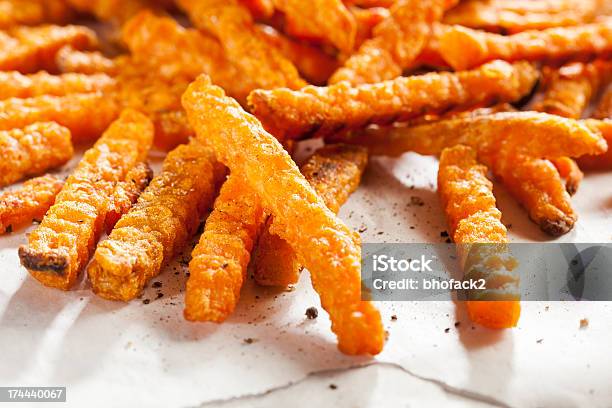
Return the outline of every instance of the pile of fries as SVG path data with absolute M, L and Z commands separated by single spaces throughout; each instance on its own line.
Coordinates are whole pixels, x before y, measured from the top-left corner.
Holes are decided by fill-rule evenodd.
M 18 252 L 22 264 L 40 284 L 69 291 L 85 270 L 94 292 L 107 300 L 134 300 L 174 256 L 183 251 L 205 221 L 203 232 L 192 253 L 185 295 L 185 319 L 192 321 L 222 322 L 234 312 L 249 266 L 260 285 L 284 286 L 296 283 L 302 268 L 307 267 L 324 309 L 329 313 L 340 350 L 348 354 L 378 354 L 383 348 L 385 336 L 379 312 L 371 302 L 361 300 L 360 237 L 334 215 L 358 186 L 370 155 L 399 155 L 407 151 L 440 156 L 438 187 L 452 238 L 458 244 L 506 244 L 508 239 L 488 176 L 501 181 L 543 231 L 556 237 L 572 230 L 578 216 L 571 203 L 586 169 L 612 170 L 612 154 L 606 150 L 612 139 L 612 6 L 609 0 L 157 0 L 0 0 L 0 154 L 0 187 L 28 180 L 0 196 L 0 233 L 11 233 L 35 220 L 39 223 Z M 490 272 L 510 297 L 473 299 L 466 306 L 473 321 L 493 328 L 513 327 L 519 319 L 518 282 L 495 269 Z M 326 144 L 298 167 L 291 156 L 300 140 L 322 137 Z M 66 181 L 44 173 L 67 164 L 77 143 L 89 148 Z M 154 175 L 146 162 L 152 148 L 168 151 L 160 173 Z M 89 27 L 95 17 L 112 33 L 103 44 Z M 493 255 L 510 271 L 514 265 L 497 250 Z M 109 56 L 107 41 L 122 52 Z

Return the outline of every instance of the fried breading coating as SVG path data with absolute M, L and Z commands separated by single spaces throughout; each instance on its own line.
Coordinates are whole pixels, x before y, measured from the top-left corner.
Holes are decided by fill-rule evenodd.
M 457 2 L 453 0 L 397 0 L 391 8 L 389 17 L 378 24 L 373 30 L 373 37 L 362 44 L 359 48 L 330 79 L 330 83 L 337 83 L 341 81 L 347 81 L 353 85 L 365 83 L 374 83 L 392 79 L 401 75 L 403 70 L 412 64 L 426 44 L 432 32 L 432 25 L 441 18 L 445 9 Z
M 38 281 L 47 286 L 68 290 L 76 281 L 79 274 L 85 267 L 104 226 L 106 216 L 111 206 L 110 200 L 118 183 L 126 180 L 126 176 L 135 166 L 145 161 L 153 139 L 153 125 L 147 117 L 135 111 L 125 110 L 117 121 L 113 122 L 96 144 L 86 152 L 58 195 L 54 204 L 49 210 L 38 227 L 28 236 L 28 244 L 19 247 L 19 255 L 22 263 Z
M 385 8 L 389 8 L 394 4 L 396 0 L 345 0 L 344 3 L 348 5 L 356 6 L 364 8 L 380 7 Z
M 35 74 L 22 74 L 16 71 L 0 72 L 0 100 L 14 97 L 19 98 L 26 98 L 43 95 L 48 95 L 61 96 L 73 93 L 84 93 L 109 90 L 114 87 L 115 81 L 110 77 L 105 74 L 98 74 L 88 75 L 73 73 L 58 75 L 52 75 L 42 71 Z
M 109 201 L 109 207 L 105 221 L 105 230 L 107 234 L 110 234 L 117 222 L 123 214 L 127 213 L 151 181 L 153 177 L 153 172 L 148 163 L 142 163 L 138 164 L 126 174 L 125 181 L 117 183 L 114 191 Z
M 251 110 L 263 123 L 267 130 L 282 140 L 286 138 L 300 138 L 316 135 L 325 136 L 343 130 L 359 129 L 371 124 L 385 124 L 409 119 L 420 115 L 442 112 L 451 108 L 465 108 L 498 102 L 517 100 L 530 92 L 538 78 L 538 71 L 528 63 L 522 62 L 511 64 L 501 61 L 496 61 L 471 71 L 452 73 L 431 73 L 418 76 L 402 77 L 376 84 L 366 84 L 351 88 L 348 83 L 341 83 L 326 87 L 306 87 L 298 91 L 292 91 L 288 89 L 256 90 L 251 93 L 248 100 Z
M 55 61 L 59 72 L 64 73 L 75 73 L 90 74 L 103 73 L 114 76 L 117 72 L 117 67 L 113 59 L 108 58 L 98 51 L 82 51 L 76 50 L 69 45 L 61 48 L 56 54 Z
M 459 145 L 442 150 L 438 174 L 438 190 L 449 227 L 450 235 L 456 244 L 464 273 L 464 279 L 485 279 L 486 290 L 469 292 L 466 304 L 470 319 L 474 322 L 490 328 L 507 328 L 516 326 L 520 313 L 519 278 L 512 272 L 516 265 L 516 261 L 508 255 L 506 227 L 501 223 L 501 212 L 497 209 L 492 184 L 486 176 L 487 168 L 476 161 L 476 151 L 466 146 Z
M 221 323 L 233 312 L 238 302 L 242 285 L 246 276 L 246 271 L 252 249 L 260 228 L 264 220 L 264 214 L 259 197 L 244 184 L 244 180 L 240 174 L 230 174 L 228 180 L 224 183 L 216 200 L 213 210 L 207 219 L 204 231 L 199 242 L 192 252 L 192 259 L 189 264 L 190 276 L 186 285 L 184 317 L 191 321 L 209 321 Z
M 299 77 L 296 67 L 275 48 L 270 46 L 258 35 L 252 17 L 247 8 L 235 0 L 179 0 L 178 4 L 186 11 L 195 26 L 208 32 L 220 40 L 228 60 L 246 77 L 259 85 L 255 88 L 270 89 L 278 87 L 287 87 L 293 89 L 298 89 L 306 85 L 306 82 Z M 234 78 L 239 81 L 245 78 Z
M 15 128 L 21 128 L 36 122 L 56 122 L 70 130 L 73 142 L 81 142 L 95 140 L 119 114 L 119 108 L 114 98 L 99 92 L 82 94 L 71 94 L 63 96 L 50 96 L 46 95 L 23 99 L 15 98 L 0 101 L 0 130 L 7 130 Z
M 310 270 L 314 289 L 319 293 L 323 308 L 329 312 L 332 323 L 332 329 L 338 336 L 340 350 L 348 354 L 376 354 L 382 350 L 384 335 L 380 315 L 370 302 L 361 301 L 360 264 L 360 249 L 356 242 L 358 237 L 333 214 L 300 173 L 297 167 L 288 154 L 274 137 L 265 131 L 257 119 L 243 111 L 237 102 L 227 97 L 222 89 L 211 84 L 208 78 L 201 76 L 188 89 L 183 97 L 183 104 L 197 136 L 213 146 L 218 159 L 229 167 L 232 172 L 241 174 L 262 201 L 263 206 L 276 218 L 271 232 L 285 239 L 296 251 L 299 261 Z
M 164 264 L 184 248 L 190 238 L 195 234 L 203 215 L 211 206 L 215 195 L 217 182 L 225 172 L 222 166 L 218 165 L 211 150 L 198 141 L 193 140 L 188 144 L 179 146 L 168 155 L 164 161 L 161 173 L 156 176 L 140 196 L 136 204 L 116 224 L 108 239 L 99 244 L 88 270 L 88 275 L 96 294 L 107 299 L 128 301 L 138 296 L 148 280 L 159 274 Z
M 351 7 L 350 10 L 354 17 L 356 22 L 356 26 L 355 47 L 359 47 L 363 42 L 372 37 L 374 27 L 384 20 L 390 17 L 390 13 L 388 9 L 383 7 L 364 8 L 356 7 Z
M 355 19 L 341 0 L 313 0 L 309 1 L 295 0 L 274 0 L 274 4 L 277 9 L 284 13 L 285 21 L 285 31 L 290 35 L 303 39 L 320 41 L 334 46 L 343 53 L 350 53 L 354 45 L 356 33 L 356 24 Z
M 328 145 L 316 151 L 302 166 L 300 170 L 309 183 L 331 211 L 337 213 L 344 202 L 346 202 L 351 193 L 357 189 L 368 159 L 367 150 L 358 146 L 336 145 Z M 296 283 L 302 268 L 292 247 L 285 241 L 269 232 L 269 227 L 273 222 L 273 217 L 269 217 L 259 240 L 252 262 L 255 280 L 259 285 L 274 286 L 285 286 Z
M 612 118 L 612 86 L 610 84 L 604 92 L 598 104 L 594 113 L 593 114 L 593 118 L 600 119 L 607 119 Z
M 97 39 L 93 31 L 83 26 L 64 26 L 45 25 L 34 27 L 16 27 L 0 32 L 0 70 L 15 70 L 25 73 L 35 72 L 39 70 L 56 71 L 55 55 L 59 49 L 66 45 L 70 45 L 77 49 L 87 49 L 97 45 Z
M 553 27 L 570 26 L 591 22 L 602 2 L 598 0 L 540 0 L 536 1 L 528 0 L 465 0 L 445 14 L 443 21 L 448 24 L 453 24 L 490 31 L 500 31 L 511 33 L 529 30 L 540 30 Z
M 263 19 L 272 17 L 275 11 L 274 2 L 273 0 L 240 0 L 249 10 L 255 19 Z
M 608 149 L 605 153 L 594 155 L 584 155 L 577 160 L 581 168 L 588 170 L 607 170 L 612 169 L 612 149 Z M 609 146 L 612 146 L 612 120 L 608 119 L 599 120 L 593 119 L 586 119 L 585 123 L 595 130 L 599 131 L 607 142 Z
M 456 70 L 462 70 L 477 66 L 492 60 L 501 59 L 508 61 L 527 60 L 554 60 L 602 54 L 612 51 L 612 18 L 599 23 L 589 24 L 577 26 L 525 31 L 520 33 L 507 36 L 475 30 L 460 26 L 453 26 L 444 32 L 440 38 L 439 50 L 442 57 L 448 64 Z
M 574 195 L 577 192 L 578 188 L 584 177 L 584 173 L 580 169 L 577 163 L 572 159 L 568 157 L 562 157 L 558 158 L 550 159 L 550 160 L 557 169 L 561 178 L 565 180 L 565 184 L 566 190 L 570 195 Z
M 93 15 L 103 21 L 110 21 L 122 25 L 139 12 L 148 8 L 158 11 L 159 8 L 147 0 L 66 0 L 69 4 L 77 10 L 83 13 L 88 13 Z
M 52 122 L 32 124 L 22 129 L 18 128 L 4 131 L 0 131 L 0 155 L 2 159 L 0 163 L 0 187 L 13 183 L 26 177 L 39 175 L 50 169 L 58 167 L 66 163 L 73 156 L 73 148 L 69 129 Z
M 75 15 L 63 0 L 0 0 L 0 29 L 5 29 L 9 27 L 21 25 L 38 25 L 44 23 L 49 23 L 64 24 L 70 20 Z
M 17 228 L 33 221 L 41 219 L 54 202 L 57 194 L 61 189 L 64 183 L 55 177 L 50 175 L 45 175 L 26 181 L 19 189 L 12 191 L 6 191 L 0 195 L 0 235 L 4 233 L 11 232 Z
M 319 85 L 324 85 L 332 74 L 338 67 L 339 63 L 337 59 L 327 54 L 319 48 L 310 45 L 306 43 L 290 39 L 269 26 L 263 25 L 256 25 L 258 32 L 270 45 L 279 49 L 285 57 L 289 59 L 296 67 L 301 75 L 312 84 Z M 225 88 L 229 95 L 232 93 Z

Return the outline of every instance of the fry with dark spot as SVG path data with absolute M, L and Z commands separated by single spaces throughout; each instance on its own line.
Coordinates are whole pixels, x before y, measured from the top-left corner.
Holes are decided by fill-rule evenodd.
M 61 48 L 57 53 L 55 59 L 56 65 L 60 73 L 78 73 L 87 74 L 104 73 L 110 75 L 116 74 L 117 68 L 113 59 L 108 58 L 98 51 L 83 51 L 77 50 L 68 45 Z
M 486 178 L 487 168 L 476 161 L 476 151 L 466 146 L 459 145 L 442 150 L 438 174 L 438 189 L 443 208 L 449 225 L 449 233 L 456 244 L 465 279 L 485 279 L 487 289 L 483 291 L 468 292 L 467 310 L 471 320 L 486 327 L 498 329 L 516 327 L 520 314 L 519 278 L 512 271 L 516 268 L 516 260 L 509 255 L 507 245 L 507 231 L 501 220 L 501 213 L 496 207 L 496 202 L 492 189 L 492 183 Z
M 16 71 L 4 72 L 0 71 L 0 99 L 6 99 L 14 97 L 19 98 L 26 98 L 44 95 L 62 96 L 73 93 L 84 93 L 100 91 L 110 91 L 115 85 L 115 81 L 110 77 L 105 74 L 98 74 L 88 75 L 72 73 L 60 75 L 51 75 L 44 71 L 34 74 L 22 74 Z
M 195 234 L 203 215 L 211 206 L 214 198 L 217 182 L 224 173 L 224 169 L 216 162 L 213 152 L 201 143 L 194 140 L 188 144 L 180 146 L 168 154 L 164 161 L 161 173 L 155 177 L 138 199 L 137 203 L 119 220 L 107 239 L 98 245 L 88 270 L 88 275 L 95 293 L 106 299 L 128 301 L 137 297 L 150 279 L 158 275 L 165 263 L 184 248 L 190 238 Z
M 425 114 L 440 113 L 452 108 L 466 108 L 490 104 L 494 102 L 515 101 L 529 93 L 538 79 L 538 72 L 531 64 L 523 62 L 512 64 L 501 61 L 496 61 L 471 71 L 452 73 L 431 73 L 418 76 L 402 77 L 376 84 L 366 84 L 351 88 L 347 82 L 324 87 L 308 86 L 296 92 L 288 89 L 256 90 L 249 95 L 248 101 L 251 110 L 262 122 L 267 130 L 282 140 L 288 138 L 297 139 L 315 135 L 322 136 L 333 134 L 341 130 L 359 129 L 371 124 L 385 124 L 409 119 Z
M 55 55 L 64 45 L 70 45 L 77 49 L 84 49 L 93 47 L 97 45 L 97 39 L 93 31 L 83 26 L 51 26 L 25 27 L 17 27 L 4 31 L 0 31 L 0 70 L 15 70 L 25 73 L 35 72 L 39 70 L 56 71 Z
M 126 176 L 135 166 L 145 161 L 153 139 L 153 127 L 148 118 L 139 112 L 126 110 L 107 130 L 91 149 L 86 152 L 76 168 L 67 180 L 57 197 L 55 203 L 49 210 L 38 227 L 28 236 L 28 244 L 19 247 L 19 255 L 22 265 L 28 269 L 34 278 L 46 286 L 67 290 L 75 283 L 79 274 L 85 267 L 104 226 L 105 219 L 110 207 L 109 201 L 118 183 L 126 180 Z
M 240 296 L 240 291 L 245 278 L 252 248 L 264 219 L 264 214 L 259 198 L 244 185 L 244 179 L 239 175 L 231 174 L 222 187 L 219 195 L 215 201 L 214 208 L 207 220 L 203 234 L 192 252 L 192 259 L 189 264 L 190 276 L 186 285 L 184 317 L 191 321 L 209 321 L 221 323 L 234 311 Z
M 66 163 L 73 156 L 73 148 L 69 129 L 52 122 L 32 124 L 24 128 L 18 128 L 4 131 L 0 131 L 0 155 L 2 159 L 0 163 L 0 186 L 8 185 L 27 177 L 39 175 L 46 171 L 60 166 Z
M 301 168 L 302 174 L 323 200 L 325 204 L 332 212 L 337 213 L 342 205 L 357 188 L 368 159 L 367 150 L 358 146 L 336 145 L 328 145 L 316 151 Z M 288 243 L 276 235 L 270 233 L 269 228 L 273 221 L 273 217 L 269 217 L 259 239 L 252 261 L 255 281 L 260 285 L 271 286 L 287 286 L 297 282 L 302 267 L 297 258 L 295 252 Z
M 508 61 L 527 60 L 531 61 L 546 60 L 554 60 L 601 55 L 612 51 L 612 19 L 608 19 L 602 22 L 577 26 L 528 31 L 507 36 L 475 30 L 460 26 L 453 26 L 444 32 L 440 38 L 439 50 L 442 57 L 448 64 L 456 70 L 462 70 L 478 66 L 489 61 L 500 59 Z
M 242 175 L 262 201 L 263 206 L 276 218 L 271 231 L 284 239 L 296 250 L 299 261 L 310 270 L 314 288 L 320 294 L 322 306 L 330 313 L 332 329 L 338 336 L 340 350 L 348 354 L 376 354 L 381 351 L 384 341 L 384 333 L 379 312 L 370 302 L 361 300 L 360 263 L 360 249 L 356 242 L 359 238 L 333 214 L 304 178 L 295 164 L 276 138 L 265 131 L 258 120 L 244 111 L 237 102 L 227 97 L 222 89 L 211 84 L 208 78 L 202 76 L 191 84 L 183 97 L 183 104 L 197 136 L 211 145 L 214 149 L 218 159 L 229 167 L 231 171 Z
M 31 222 L 34 220 L 40 220 L 55 201 L 56 196 L 63 186 L 63 182 L 54 176 L 46 175 L 26 181 L 19 189 L 12 191 L 6 191 L 0 195 L 0 234 L 4 233 Z

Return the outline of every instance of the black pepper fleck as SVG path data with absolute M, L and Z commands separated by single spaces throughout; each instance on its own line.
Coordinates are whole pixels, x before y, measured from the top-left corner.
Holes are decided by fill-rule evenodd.
M 318 316 L 318 309 L 315 307 L 309 307 L 308 309 L 307 307 L 305 314 L 308 320 L 316 319 Z

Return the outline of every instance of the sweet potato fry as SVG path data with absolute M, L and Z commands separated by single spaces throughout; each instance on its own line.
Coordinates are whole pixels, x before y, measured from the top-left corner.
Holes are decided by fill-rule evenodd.
M 469 292 L 466 304 L 470 319 L 474 322 L 490 328 L 507 328 L 516 326 L 520 315 L 519 290 L 519 279 L 513 271 L 517 262 L 509 255 L 507 245 L 507 231 L 501 220 L 501 212 L 497 209 L 491 183 L 486 176 L 487 168 L 476 161 L 476 151 L 469 147 L 459 145 L 442 150 L 438 175 L 438 190 L 450 229 L 450 234 L 456 244 L 464 272 L 464 279 L 485 279 L 487 289 L 478 293 Z
M 195 234 L 204 213 L 212 204 L 216 188 L 216 183 L 223 173 L 223 168 L 217 164 L 211 150 L 198 141 L 192 141 L 188 144 L 179 146 L 167 155 L 161 173 L 155 177 L 139 198 L 136 204 L 117 222 L 108 239 L 99 244 L 88 270 L 88 275 L 96 294 L 106 299 L 127 301 L 139 296 L 147 281 L 158 274 L 165 263 L 175 254 L 182 250 L 190 238 Z
M 466 0 L 445 14 L 443 21 L 448 24 L 454 24 L 473 28 L 506 33 L 514 33 L 529 30 L 540 30 L 553 27 L 570 26 L 591 22 L 595 16 L 601 1 L 597 0 L 570 0 L 542 1 L 520 0 Z
M 46 214 L 41 223 L 28 238 L 28 244 L 19 247 L 19 255 L 22 263 L 38 281 L 47 286 L 68 290 L 76 281 L 79 274 L 86 265 L 103 228 L 113 192 L 118 183 L 126 180 L 126 176 L 135 166 L 145 161 L 153 138 L 153 126 L 145 116 L 135 111 L 126 110 L 107 130 L 91 149 L 86 152 L 77 167 L 69 177 L 53 205 Z
M 282 140 L 288 138 L 302 138 L 314 135 L 325 136 L 343 130 L 359 129 L 371 124 L 385 124 L 409 119 L 424 114 L 439 113 L 452 108 L 465 108 L 498 102 L 517 100 L 530 92 L 538 78 L 538 72 L 532 65 L 522 62 L 512 65 L 502 61 L 496 61 L 474 70 L 456 73 L 432 73 L 410 77 L 402 77 L 376 84 L 365 84 L 352 88 L 345 82 L 326 87 L 306 87 L 298 91 L 292 91 L 288 89 L 256 90 L 250 94 L 248 100 L 251 110 L 263 123 L 267 130 Z
M 244 181 L 240 175 L 231 174 L 221 189 L 213 210 L 207 220 L 204 231 L 192 254 L 192 259 L 189 265 L 190 276 L 186 287 L 184 316 L 189 321 L 209 321 L 221 323 L 233 312 L 239 299 L 241 288 L 245 278 L 252 248 L 264 219 L 264 213 L 259 199 L 254 192 L 248 191 L 249 187 L 244 185 Z
M 527 60 L 533 61 L 540 60 L 554 60 L 603 54 L 612 51 L 612 19 L 608 19 L 603 22 L 571 27 L 552 28 L 539 31 L 526 31 L 516 34 L 507 36 L 475 30 L 460 26 L 453 26 L 442 34 L 440 39 L 439 50 L 442 57 L 450 66 L 457 70 L 462 70 L 477 66 L 492 60 L 501 59 L 508 61 Z
M 26 181 L 19 189 L 12 191 L 6 191 L 0 195 L 0 234 L 14 231 L 16 228 L 36 220 L 40 220 L 53 203 L 57 194 L 61 189 L 64 182 L 50 175 L 45 175 Z
M 285 14 L 285 30 L 288 34 L 298 38 L 323 42 L 334 46 L 343 53 L 350 53 L 354 45 L 356 33 L 356 23 L 354 17 L 340 0 L 313 0 L 309 1 L 295 0 L 274 0 L 275 7 Z
M 353 85 L 379 82 L 392 79 L 401 75 L 403 70 L 412 64 L 426 44 L 432 32 L 432 25 L 441 18 L 445 9 L 457 2 L 453 0 L 397 0 L 390 10 L 390 16 L 378 24 L 373 30 L 373 37 L 362 44 L 359 48 L 331 78 L 330 83 L 337 83 L 341 81 L 347 81 Z
M 218 159 L 229 167 L 232 172 L 242 174 L 260 198 L 264 206 L 276 218 L 271 232 L 285 239 L 296 251 L 299 260 L 310 270 L 314 287 L 320 295 L 323 308 L 329 312 L 332 322 L 332 329 L 338 336 L 340 349 L 347 354 L 375 354 L 381 351 L 385 339 L 379 313 L 370 302 L 361 301 L 360 274 L 360 249 L 356 242 L 357 236 L 336 218 L 299 172 L 298 168 L 278 141 L 265 131 L 257 119 L 243 111 L 237 102 L 227 97 L 222 89 L 211 84 L 208 78 L 201 76 L 188 89 L 183 97 L 183 104 L 197 136 L 213 146 Z
M 52 75 L 42 71 L 35 74 L 22 74 L 16 71 L 12 71 L 4 72 L 0 71 L 0 100 L 14 97 L 19 98 L 26 98 L 43 95 L 47 95 L 62 96 L 73 93 L 83 93 L 112 90 L 116 82 L 110 77 L 105 74 L 99 74 L 87 75 L 72 73 L 60 75 Z
M 76 73 L 89 74 L 104 73 L 108 75 L 115 75 L 117 71 L 117 67 L 113 59 L 108 58 L 98 51 L 84 51 L 76 50 L 69 45 L 61 48 L 57 53 L 55 59 L 56 65 L 60 73 Z
M 356 26 L 355 47 L 359 47 L 368 39 L 372 37 L 374 27 L 375 27 L 384 20 L 390 17 L 390 13 L 388 9 L 384 7 L 375 7 L 369 8 L 351 7 L 350 10 L 354 17 L 356 22 Z
M 75 15 L 63 0 L 0 0 L 0 29 L 5 29 L 13 26 L 24 25 L 37 25 L 46 23 L 65 24 Z
M 275 48 L 271 47 L 257 35 L 254 23 L 248 9 L 236 0 L 179 0 L 178 4 L 185 10 L 196 27 L 206 31 L 219 39 L 229 61 L 242 73 L 249 79 L 258 83 L 257 88 L 268 89 L 279 87 L 287 87 L 293 89 L 299 89 L 307 84 L 299 77 L 296 67 Z
M 32 124 L 22 129 L 13 129 L 0 132 L 0 155 L 2 159 L 0 163 L 0 187 L 16 182 L 25 177 L 39 175 L 50 169 L 58 167 L 64 164 L 72 157 L 73 151 L 70 132 L 68 129 L 53 122 Z
M 37 122 L 55 122 L 67 128 L 71 131 L 73 142 L 79 142 L 95 140 L 118 115 L 119 109 L 115 99 L 100 92 L 83 94 L 72 94 L 64 96 L 39 96 L 25 99 L 11 98 L 0 102 L 0 130 L 7 130 L 15 128 L 21 128 Z
M 367 150 L 357 146 L 335 145 L 330 145 L 317 150 L 306 162 L 301 168 L 302 174 L 323 200 L 325 204 L 332 212 L 337 213 L 342 205 L 357 188 L 368 159 Z M 302 268 L 294 251 L 288 243 L 277 236 L 270 233 L 269 228 L 273 221 L 273 217 L 269 217 L 259 239 L 257 247 L 252 260 L 255 281 L 260 285 L 271 286 L 285 286 L 296 283 Z
M 77 49 L 86 49 L 97 45 L 97 39 L 93 31 L 83 26 L 51 26 L 25 27 L 15 27 L 5 31 L 0 31 L 0 70 L 16 70 L 24 73 L 28 73 L 40 70 L 56 71 L 55 55 L 59 49 L 66 45 L 70 45 Z

